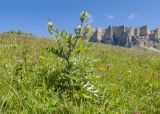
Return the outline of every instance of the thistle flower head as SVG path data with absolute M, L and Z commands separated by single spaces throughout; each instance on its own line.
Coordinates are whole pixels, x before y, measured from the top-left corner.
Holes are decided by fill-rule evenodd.
M 54 25 L 53 22 L 49 21 L 48 24 L 48 32 L 51 34 L 53 34 L 53 29 Z
M 90 31 L 91 27 L 92 26 L 88 24 L 87 23 L 84 27 L 85 32 L 88 33 Z
M 75 31 L 76 35 L 80 35 L 81 33 L 82 27 L 83 26 L 79 25 L 75 28 Z
M 80 18 L 81 22 L 85 22 L 83 21 L 87 18 L 88 14 L 87 11 L 82 11 L 80 14 Z
M 48 27 L 53 27 L 53 22 L 49 21 L 48 23 Z
M 106 64 L 106 68 L 109 69 L 111 65 L 112 64 Z

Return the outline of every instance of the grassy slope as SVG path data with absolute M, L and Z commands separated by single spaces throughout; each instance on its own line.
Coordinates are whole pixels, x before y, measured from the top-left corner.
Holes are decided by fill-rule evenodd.
M 47 69 L 54 69 L 58 63 L 56 62 L 57 57 L 47 52 L 45 49 L 48 45 L 52 45 L 52 41 L 45 39 L 34 38 L 29 36 L 17 35 L 7 35 L 0 39 L 0 105 L 0 112 L 15 113 L 36 113 L 44 113 L 56 111 L 64 111 L 71 110 L 76 113 L 80 112 L 91 113 L 105 112 L 112 113 L 131 113 L 135 112 L 148 113 L 153 113 L 157 114 L 160 113 L 160 62 L 159 55 L 144 50 L 130 49 L 123 48 L 106 45 L 95 44 L 90 51 L 85 53 L 86 56 L 91 55 L 97 60 L 94 64 L 94 74 L 100 77 L 96 80 L 93 82 L 99 87 L 101 92 L 103 93 L 105 92 L 103 105 L 97 105 L 89 103 L 85 103 L 79 108 L 76 106 L 64 101 L 59 101 L 55 93 L 51 90 L 46 90 L 46 86 L 38 86 L 43 85 L 43 81 L 38 81 L 44 76 L 48 74 L 44 72 Z M 23 54 L 26 50 L 25 45 L 26 45 L 28 53 L 26 57 L 27 59 L 27 67 L 28 73 L 24 72 L 16 77 L 17 66 L 18 62 L 24 58 Z M 23 82 L 20 78 L 21 75 L 23 78 Z M 105 66 L 108 64 L 108 67 Z

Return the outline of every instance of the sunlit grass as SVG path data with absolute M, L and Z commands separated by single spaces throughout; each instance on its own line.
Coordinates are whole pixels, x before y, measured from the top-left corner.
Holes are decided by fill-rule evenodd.
M 92 103 L 91 101 L 85 100 L 81 101 L 80 105 L 75 104 L 71 101 L 68 101 L 64 95 L 62 99 L 60 99 L 54 89 L 48 89 L 45 82 L 43 77 L 47 77 L 59 64 L 56 56 L 52 54 L 47 52 L 46 49 L 49 45 L 53 45 L 52 40 L 23 35 L 6 35 L 1 37 L 0 44 L 0 113 L 68 113 L 84 113 L 88 114 L 105 113 L 113 113 L 124 114 L 137 113 L 156 114 L 160 113 L 160 62 L 159 55 L 152 52 L 139 49 L 131 49 L 116 47 L 108 45 L 95 44 L 87 51 L 83 55 L 88 57 L 92 56 L 95 60 L 92 65 L 94 73 L 96 77 L 95 79 L 91 79 L 92 83 L 98 87 L 100 93 L 103 95 L 99 103 Z M 19 68 L 22 59 L 23 63 L 26 56 L 27 61 L 23 68 L 24 70 L 26 64 L 27 70 L 21 71 Z M 25 58 L 23 53 L 26 49 L 26 47 L 28 51 Z M 18 71 L 17 75 L 14 74 Z

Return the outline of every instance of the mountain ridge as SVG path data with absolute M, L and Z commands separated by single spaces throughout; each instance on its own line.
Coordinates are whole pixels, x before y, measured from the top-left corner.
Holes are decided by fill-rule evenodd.
M 121 26 L 109 26 L 108 28 L 104 29 L 105 28 L 100 28 L 96 29 L 92 36 L 90 40 L 91 42 L 95 42 L 109 44 L 121 46 L 126 47 L 132 48 L 130 47 L 138 46 L 150 48 L 154 48 L 160 50 L 160 28 L 157 28 L 153 30 L 150 30 L 148 26 L 146 25 L 139 27 L 128 27 L 123 25 Z

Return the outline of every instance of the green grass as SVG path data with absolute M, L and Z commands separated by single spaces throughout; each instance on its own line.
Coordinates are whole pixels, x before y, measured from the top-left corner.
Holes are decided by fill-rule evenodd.
M 46 48 L 53 44 L 51 39 L 45 39 L 32 36 L 11 34 L 7 34 L 0 37 L 0 113 L 13 114 L 36 114 L 34 113 L 40 114 L 53 113 L 57 114 L 61 113 L 90 114 L 131 114 L 135 113 L 140 114 L 160 114 L 160 56 L 155 53 L 141 49 L 130 49 L 111 46 L 109 45 L 95 44 L 87 51 L 82 55 L 87 56 L 91 56 L 96 59 L 93 63 L 93 68 L 94 74 L 96 78 L 92 79 L 92 83 L 96 85 L 102 95 L 102 99 L 99 103 L 95 103 L 87 100 L 81 101 L 80 105 L 74 104 L 74 102 L 67 100 L 65 96 L 60 99 L 52 87 L 48 89 L 46 84 L 43 79 L 43 77 L 47 77 L 59 64 L 58 59 L 55 55 L 47 52 Z M 26 59 L 25 63 L 22 67 L 23 70 L 21 72 L 21 62 Z M 27 50 L 27 53 L 24 57 L 24 54 Z

